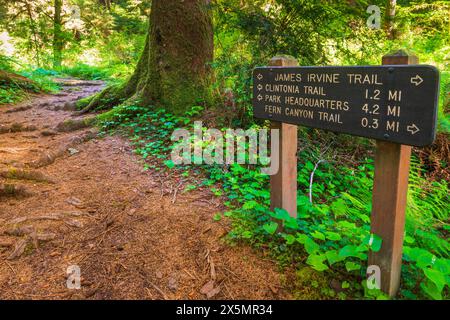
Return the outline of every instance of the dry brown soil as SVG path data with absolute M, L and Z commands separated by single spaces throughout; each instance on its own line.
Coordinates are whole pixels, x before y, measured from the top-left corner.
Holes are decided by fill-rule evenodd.
M 64 89 L 57 95 L 37 95 L 20 104 L 0 106 L 0 299 L 287 299 L 291 297 L 274 262 L 244 245 L 232 246 L 223 241 L 229 228 L 226 221 L 214 221 L 213 216 L 224 209 L 221 202 L 207 190 L 199 190 L 183 193 L 177 180 L 152 170 L 144 171 L 141 161 L 133 152 L 129 142 L 119 135 L 100 138 L 95 128 L 88 126 L 74 110 L 74 101 L 100 90 L 104 84 L 97 81 L 80 81 L 72 79 L 60 79 Z M 80 266 L 81 273 L 81 290 L 67 288 L 67 268 L 72 265 Z

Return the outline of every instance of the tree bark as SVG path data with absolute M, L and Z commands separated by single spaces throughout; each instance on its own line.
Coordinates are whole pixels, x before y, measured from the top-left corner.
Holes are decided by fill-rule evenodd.
M 62 5 L 63 0 L 54 0 L 54 24 L 53 47 L 53 66 L 56 70 L 61 67 L 62 59 L 63 41 L 62 32 L 62 21 L 61 17 Z
M 25 4 L 29 20 L 31 31 L 32 31 L 35 49 L 35 53 L 36 63 L 39 68 L 40 65 L 40 46 L 38 42 L 38 37 L 35 22 L 34 20 L 32 11 L 31 6 L 27 1 Z M 32 46 L 33 42 L 31 39 L 30 41 L 30 48 L 32 51 Z
M 211 81 L 211 69 L 209 64 L 213 59 L 213 33 L 211 13 L 209 7 L 209 0 L 153 0 L 149 22 L 148 34 L 143 52 L 137 65 L 134 73 L 126 83 L 120 86 L 109 87 L 93 98 L 82 111 L 89 111 L 103 109 L 122 103 L 127 100 L 138 100 L 141 104 L 158 106 L 176 114 L 182 114 L 192 106 L 209 100 L 209 85 Z
M 387 0 L 386 9 L 386 13 L 385 11 L 386 16 L 385 21 L 385 30 L 388 38 L 391 39 L 395 39 L 395 35 L 394 22 L 396 11 L 396 0 Z

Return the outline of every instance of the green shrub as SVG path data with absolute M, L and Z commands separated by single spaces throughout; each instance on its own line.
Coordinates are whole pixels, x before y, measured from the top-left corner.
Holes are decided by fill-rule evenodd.
M 104 68 L 97 67 L 84 64 L 77 64 L 77 65 L 70 67 L 65 66 L 61 67 L 60 72 L 63 74 L 74 77 L 82 79 L 91 80 L 104 80 L 110 78 L 110 73 Z

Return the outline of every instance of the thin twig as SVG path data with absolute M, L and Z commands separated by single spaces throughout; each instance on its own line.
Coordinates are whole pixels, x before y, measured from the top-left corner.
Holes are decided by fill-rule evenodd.
M 164 195 L 164 182 L 161 176 L 160 180 L 161 184 L 161 194 L 160 199 L 162 199 Z
M 5 261 L 5 263 L 11 270 L 16 276 L 17 274 L 13 267 L 5 260 L 4 263 Z
M 172 201 L 172 203 L 173 205 L 176 201 L 178 192 L 180 187 L 182 186 L 183 182 L 182 180 L 177 186 L 175 189 Z
M 309 195 L 309 199 L 311 204 L 313 204 L 312 195 L 313 180 L 315 172 L 317 169 L 319 164 L 323 162 L 326 162 L 326 160 L 322 160 L 324 159 L 320 160 L 316 163 L 314 168 L 311 174 L 310 178 Z
M 150 282 L 148 283 L 157 291 L 159 292 L 157 293 L 160 293 L 164 299 L 165 300 L 169 300 L 166 294 L 158 287 L 154 284 Z

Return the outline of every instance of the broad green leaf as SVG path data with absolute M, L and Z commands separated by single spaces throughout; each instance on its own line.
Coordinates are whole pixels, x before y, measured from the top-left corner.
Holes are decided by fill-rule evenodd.
M 405 240 L 404 238 L 405 243 L 409 244 L 413 244 L 415 241 L 415 239 L 409 236 L 405 236 Z
M 319 271 L 323 271 L 328 269 L 328 266 L 323 263 L 324 262 L 326 258 L 325 255 L 321 255 L 313 254 L 308 257 L 307 262 L 310 265 L 316 270 Z
M 298 223 L 296 219 L 292 217 L 286 218 L 288 219 L 283 220 L 283 225 L 287 228 L 294 229 L 294 230 L 299 228 Z
M 361 265 L 353 262 L 350 262 L 350 261 L 345 263 L 346 270 L 350 272 L 351 271 L 357 270 L 361 269 Z
M 433 261 L 434 255 L 427 251 L 423 250 L 425 252 L 423 252 L 417 256 L 416 260 L 417 264 L 417 266 L 423 269 L 431 265 L 432 265 Z
M 307 253 L 311 255 L 312 254 L 316 253 L 320 248 L 320 246 L 310 238 L 308 237 L 305 242 L 305 249 L 307 252 Z
M 325 240 L 325 235 L 322 233 L 316 230 L 316 232 L 315 230 L 312 234 L 311 232 L 311 236 L 317 239 L 321 240 Z
M 170 169 L 174 168 L 175 165 L 173 161 L 171 160 L 168 160 L 164 161 L 164 164 Z
M 376 252 L 378 252 L 381 248 L 382 242 L 382 238 L 377 235 L 373 234 L 370 234 L 364 238 L 363 243 L 368 245 L 371 251 Z
M 421 283 L 420 286 L 425 293 L 433 299 L 436 300 L 442 300 L 442 298 L 441 291 L 438 290 L 436 286 L 433 282 L 429 282 L 425 283 Z
M 308 238 L 305 234 L 303 234 L 297 233 L 296 236 L 297 241 L 302 244 L 306 244 L 305 243 Z
M 344 260 L 338 255 L 337 250 L 330 250 L 325 252 L 326 257 L 330 265 L 332 265 L 337 262 Z
M 344 247 L 339 251 L 339 255 L 341 258 L 354 257 L 359 257 L 358 247 L 353 245 L 348 245 Z
M 288 212 L 284 209 L 279 208 L 275 208 L 274 211 L 275 215 L 273 216 L 277 219 L 282 220 L 286 220 L 290 218 L 291 218 Z
M 345 229 L 351 229 L 349 230 L 356 229 L 358 228 L 356 226 L 355 223 L 352 223 L 344 220 L 343 221 L 339 221 L 338 224 L 341 227 Z
M 338 233 L 332 232 L 327 231 L 326 234 L 326 238 L 333 241 L 337 241 L 341 240 L 341 236 Z
M 437 270 L 431 269 L 432 268 L 427 268 L 423 270 L 427 278 L 433 282 L 436 286 L 437 290 L 440 292 L 442 291 L 446 283 L 446 281 L 445 277 L 442 273 Z
M 270 222 L 263 225 L 263 229 L 268 233 L 270 234 L 274 234 L 276 231 L 278 227 L 278 224 L 275 222 Z
M 244 203 L 243 208 L 245 210 L 250 210 L 254 208 L 255 208 L 255 207 L 258 203 L 256 201 L 250 200 L 252 201 L 248 201 Z
M 287 234 L 283 235 L 283 236 L 286 241 L 286 244 L 291 245 L 296 242 L 296 238 L 292 235 L 290 234 Z
M 450 275 L 450 259 L 446 259 L 438 258 L 435 263 L 434 262 L 433 268 L 440 271 L 442 274 L 446 275 Z
M 279 208 L 275 208 L 274 211 L 269 213 L 272 217 L 283 222 L 283 226 L 287 228 L 293 229 L 295 230 L 299 228 L 297 220 L 289 215 L 289 214 L 286 210 Z

